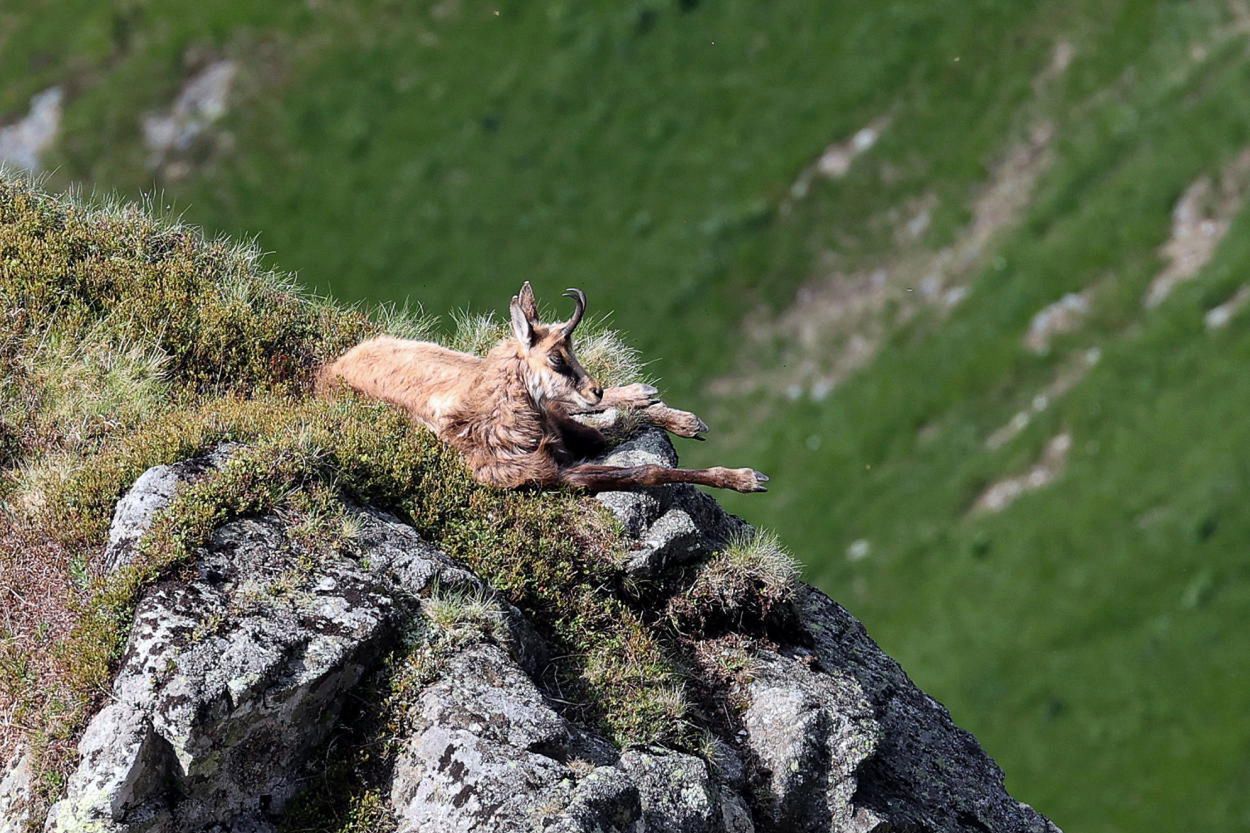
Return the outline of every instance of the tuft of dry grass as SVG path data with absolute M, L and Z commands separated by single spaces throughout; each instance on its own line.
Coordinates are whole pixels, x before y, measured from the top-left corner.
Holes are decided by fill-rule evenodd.
M 419 304 L 414 305 L 406 302 L 401 305 L 392 303 L 379 305 L 372 313 L 372 317 L 381 332 L 399 338 L 418 340 L 433 340 L 437 331 L 438 320 L 436 316 L 427 315 Z
M 493 313 L 473 313 L 466 310 L 453 312 L 451 317 L 453 326 L 452 333 L 444 344 L 451 349 L 479 356 L 484 355 L 502 339 L 508 336 L 510 331 L 508 324 Z
M 435 631 L 442 640 L 458 645 L 484 641 L 493 641 L 506 646 L 511 639 L 503 610 L 493 595 L 483 588 L 447 588 L 436 584 L 421 604 L 422 611 Z
M 785 550 L 774 532 L 761 530 L 753 530 L 732 539 L 725 548 L 699 567 L 687 589 L 669 600 L 669 616 L 681 627 L 705 628 L 714 623 L 743 624 L 766 621 L 780 612 L 792 601 L 800 583 L 800 569 L 794 558 Z
M 605 386 L 623 385 L 635 382 L 654 382 L 645 374 L 645 365 L 638 350 L 624 340 L 619 332 L 606 328 L 606 320 L 597 319 L 583 324 L 577 335 L 575 348 L 577 355 L 587 372 Z
M 168 398 L 167 368 L 170 360 L 159 348 L 134 342 L 112 342 L 104 326 L 98 325 L 75 337 L 50 333 L 28 356 L 24 375 L 27 384 L 38 393 L 38 408 L 30 417 L 41 435 L 56 438 L 63 447 L 74 448 L 111 433 L 133 427 L 158 412 Z

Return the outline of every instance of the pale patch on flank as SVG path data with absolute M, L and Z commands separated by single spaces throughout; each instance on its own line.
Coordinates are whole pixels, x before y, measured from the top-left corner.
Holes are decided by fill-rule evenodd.
M 429 398 L 429 404 L 432 421 L 439 422 L 442 420 L 455 404 L 456 398 L 449 394 L 444 394 L 440 395 L 434 395 Z

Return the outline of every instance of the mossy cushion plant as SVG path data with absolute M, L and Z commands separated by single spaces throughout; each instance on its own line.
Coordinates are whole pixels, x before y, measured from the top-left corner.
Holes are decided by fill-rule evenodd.
M 664 617 L 646 609 L 623 589 L 613 566 L 622 543 L 615 522 L 592 501 L 569 493 L 499 492 L 474 483 L 457 455 L 391 407 L 345 394 L 327 400 L 309 395 L 316 365 L 383 327 L 408 334 L 429 331 L 425 320 L 391 309 L 376 317 L 301 294 L 290 278 L 260 269 L 254 252 L 154 218 L 134 207 L 92 207 L 41 193 L 27 181 L 0 180 L 0 436 L 0 583 L 11 595 L 0 630 L 0 708 L 7 716 L 0 754 L 25 744 L 36 751 L 46 799 L 54 799 L 72 759 L 72 742 L 104 694 L 127 637 L 134 606 L 144 589 L 184 567 L 218 527 L 234 518 L 280 511 L 316 523 L 323 508 L 345 499 L 394 511 L 528 615 L 563 657 L 554 672 L 573 718 L 596 725 L 621 744 L 661 741 L 689 745 L 696 736 Z M 148 467 L 196 456 L 223 442 L 241 443 L 221 468 L 182 490 L 140 543 L 136 561 L 107 575 L 99 564 L 114 506 L 133 480 Z M 638 379 L 637 357 L 611 333 L 592 334 L 584 354 L 589 370 L 612 384 Z M 494 322 L 466 317 L 456 340 L 479 349 L 493 340 Z

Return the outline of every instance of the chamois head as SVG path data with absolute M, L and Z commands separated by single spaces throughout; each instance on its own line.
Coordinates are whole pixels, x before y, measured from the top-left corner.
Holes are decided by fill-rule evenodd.
M 598 382 L 588 375 L 577 359 L 573 349 L 572 334 L 581 321 L 586 309 L 586 295 L 579 289 L 568 289 L 563 296 L 572 298 L 575 304 L 573 315 L 565 322 L 550 324 L 539 322 L 536 302 L 529 282 L 525 282 L 518 295 L 512 298 L 510 306 L 511 326 L 525 364 L 526 385 L 535 402 L 541 406 L 546 402 L 556 401 L 583 407 L 592 407 L 600 402 L 603 392 Z

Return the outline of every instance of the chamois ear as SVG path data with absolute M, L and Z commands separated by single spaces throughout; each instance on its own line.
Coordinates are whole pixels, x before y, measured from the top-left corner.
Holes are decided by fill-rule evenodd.
M 526 280 L 523 284 L 517 297 L 522 311 L 527 319 L 532 325 L 539 322 L 538 311 L 535 297 L 530 283 Z
M 510 305 L 510 316 L 513 334 L 520 343 L 527 348 L 531 347 L 534 342 L 534 331 L 533 326 L 523 307 L 523 303 L 519 297 L 513 296 Z

